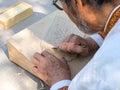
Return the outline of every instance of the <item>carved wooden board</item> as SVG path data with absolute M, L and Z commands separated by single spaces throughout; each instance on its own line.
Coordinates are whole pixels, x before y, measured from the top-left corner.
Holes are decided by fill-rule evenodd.
M 24 30 L 20 32 L 15 35 L 9 40 L 8 41 L 8 46 L 9 56 L 10 60 L 14 62 L 30 72 L 33 73 L 31 69 L 33 66 L 31 62 L 32 57 L 35 52 L 40 52 L 44 50 L 45 49 L 51 49 L 52 53 L 57 56 L 59 57 L 60 56 L 69 57 L 73 59 L 75 59 L 69 63 L 71 69 L 72 75 L 73 77 L 79 70 L 83 68 L 83 67 L 89 60 L 92 56 L 92 55 L 85 58 L 72 58 L 73 56 L 66 55 L 55 51 L 52 49 L 51 48 L 58 45 L 56 44 L 58 43 L 65 37 L 69 34 L 74 33 L 83 36 L 87 36 L 82 33 L 78 31 L 77 27 L 71 22 L 65 14 L 64 12 L 56 11 L 55 12 L 48 16 L 43 19 L 35 24 Z

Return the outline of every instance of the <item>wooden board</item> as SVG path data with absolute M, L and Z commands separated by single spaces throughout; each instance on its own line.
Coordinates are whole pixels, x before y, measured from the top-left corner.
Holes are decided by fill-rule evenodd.
M 12 26 L 21 21 L 22 20 L 23 20 L 34 13 L 33 12 L 32 6 L 24 2 L 20 2 L 8 8 L 1 12 L 0 13 L 0 29 L 7 29 Z
M 77 27 L 73 24 L 65 14 L 64 12 L 56 11 L 55 12 L 48 16 L 43 19 L 35 24 L 24 30 L 20 32 L 15 35 L 10 39 L 8 41 L 8 48 L 9 56 L 10 60 L 14 62 L 22 67 L 33 74 L 32 70 L 30 69 L 34 66 L 33 65 L 31 62 L 32 57 L 35 52 L 41 52 L 46 49 L 50 49 L 52 52 L 50 53 L 52 53 L 58 57 L 63 56 L 68 59 L 72 59 L 72 61 L 69 61 L 69 64 L 72 72 L 72 76 L 74 76 L 79 70 L 83 68 L 83 67 L 89 60 L 92 56 L 92 55 L 85 58 L 77 58 L 74 56 L 67 55 L 62 53 L 58 51 L 54 51 L 52 48 L 52 47 L 56 47 L 59 42 L 65 37 L 69 34 L 74 33 L 83 36 L 83 37 L 86 36 L 86 35 L 78 31 Z

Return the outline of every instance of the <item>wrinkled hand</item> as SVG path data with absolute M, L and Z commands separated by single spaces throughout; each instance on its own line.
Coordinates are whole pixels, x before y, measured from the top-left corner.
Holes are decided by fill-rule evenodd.
M 33 57 L 32 62 L 34 64 L 33 71 L 36 75 L 38 75 L 40 79 L 41 79 L 47 84 L 50 86 L 51 86 L 57 82 L 63 80 L 70 80 L 71 78 L 70 70 L 68 65 L 66 61 L 67 60 L 61 59 L 59 59 L 53 55 L 46 51 L 44 51 L 40 54 L 41 53 L 35 53 Z
M 72 34 L 68 36 L 59 44 L 58 48 L 59 46 L 59 49 L 65 52 L 67 52 L 73 54 L 79 54 L 83 56 L 85 56 L 89 54 L 89 49 L 87 41 L 81 37 L 73 34 Z

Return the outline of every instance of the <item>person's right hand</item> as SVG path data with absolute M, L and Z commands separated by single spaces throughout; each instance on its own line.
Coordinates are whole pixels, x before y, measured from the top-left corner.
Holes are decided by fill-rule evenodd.
M 62 80 L 70 80 L 71 78 L 71 72 L 67 62 L 64 58 L 58 58 L 47 51 L 46 50 L 41 53 L 36 52 L 33 56 L 32 62 L 34 66 L 32 69 L 32 70 L 34 73 L 36 75 L 48 85 L 51 86 L 56 83 Z
M 77 35 L 73 34 L 72 34 L 68 36 L 58 45 L 59 49 L 65 52 L 67 52 L 73 54 L 80 54 L 81 56 L 85 56 L 89 54 L 91 50 L 91 48 L 98 48 L 98 47 L 95 42 L 94 40 L 93 42 L 93 40 L 89 38 L 90 39 L 84 39 L 81 37 Z

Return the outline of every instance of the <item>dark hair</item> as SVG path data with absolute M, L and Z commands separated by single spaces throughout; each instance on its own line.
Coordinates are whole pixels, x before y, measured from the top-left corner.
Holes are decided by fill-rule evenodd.
M 114 0 L 83 0 L 81 1 L 85 4 L 92 4 L 90 5 L 96 4 L 100 6 L 101 5 L 104 3 L 109 3 Z
M 96 5 L 102 5 L 105 0 L 81 0 L 83 5 L 89 4 L 92 5 L 98 4 Z
M 96 6 L 94 5 L 99 5 L 99 6 L 103 4 L 104 3 L 108 3 L 114 0 L 81 0 L 83 4 L 84 5 L 88 4 L 92 5 Z M 65 0 L 65 2 L 69 7 L 70 5 L 71 0 Z
M 105 0 L 96 0 L 96 1 L 98 5 L 102 5 L 103 4 Z
M 71 0 L 65 0 L 65 2 L 69 7 L 70 5 Z

